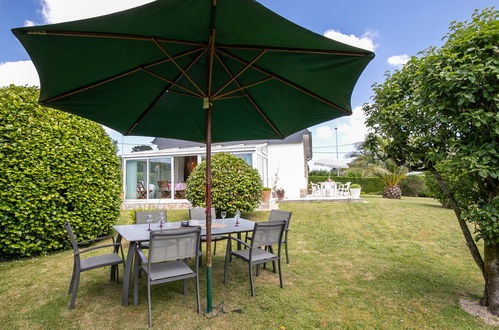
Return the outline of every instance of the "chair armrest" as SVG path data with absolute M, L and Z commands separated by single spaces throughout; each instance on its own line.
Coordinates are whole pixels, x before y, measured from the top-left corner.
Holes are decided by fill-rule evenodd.
M 110 235 L 111 236 L 106 236 L 93 239 L 82 241 L 77 243 L 77 245 L 90 243 L 91 242 L 99 241 L 101 240 L 108 239 L 112 238 L 114 243 L 114 236 Z
M 243 241 L 237 238 L 229 236 L 221 236 L 224 238 L 234 240 L 248 248 L 250 248 L 252 247 Z
M 137 255 L 140 257 L 142 264 L 146 264 L 147 263 L 147 259 L 143 251 L 139 248 L 137 248 L 136 251 Z
M 113 243 L 111 244 L 101 245 L 86 249 L 82 250 L 79 251 L 74 254 L 77 255 L 81 254 L 95 250 L 102 248 L 117 246 L 121 246 L 121 243 Z

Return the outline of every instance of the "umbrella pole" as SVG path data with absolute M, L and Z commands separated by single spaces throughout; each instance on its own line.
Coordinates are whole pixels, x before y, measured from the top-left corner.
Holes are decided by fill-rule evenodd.
M 212 105 L 210 104 L 206 110 L 206 210 L 206 259 L 206 269 L 207 291 L 207 304 L 206 313 L 212 313 L 212 266 L 211 243 L 211 209 L 212 205 L 211 182 L 211 144 L 212 138 L 211 134 L 212 112 Z

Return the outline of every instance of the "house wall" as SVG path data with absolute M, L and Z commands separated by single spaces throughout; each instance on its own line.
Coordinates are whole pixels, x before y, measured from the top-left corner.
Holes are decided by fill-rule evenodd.
M 305 166 L 306 163 L 304 154 L 303 143 L 294 143 L 292 144 L 274 144 L 268 145 L 268 163 L 269 187 L 273 188 L 276 172 L 278 178 L 276 188 L 283 188 L 285 191 L 285 198 L 300 198 L 300 189 L 306 189 L 307 185 L 307 180 L 305 175 L 306 171 Z

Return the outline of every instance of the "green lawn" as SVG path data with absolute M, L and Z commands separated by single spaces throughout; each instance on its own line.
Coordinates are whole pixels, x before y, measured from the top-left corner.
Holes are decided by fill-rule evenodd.
M 246 264 L 236 261 L 232 262 L 228 287 L 223 286 L 223 249 L 221 245 L 214 259 L 214 304 L 224 302 L 225 311 L 241 309 L 243 313 L 230 313 L 209 320 L 195 312 L 194 282 L 190 282 L 190 295 L 182 296 L 181 282 L 153 286 L 153 322 L 155 326 L 165 328 L 250 328 L 277 329 L 282 326 L 288 329 L 317 328 L 426 328 L 451 329 L 488 328 L 483 322 L 467 314 L 460 309 L 458 300 L 462 297 L 478 298 L 482 292 L 483 280 L 466 247 L 453 212 L 440 208 L 437 202 L 424 198 L 405 198 L 401 200 L 386 200 L 376 196 L 368 196 L 366 204 L 348 203 L 296 203 L 282 204 L 281 209 L 293 211 L 290 236 L 290 264 L 283 266 L 285 289 L 279 289 L 277 275 L 265 270 L 255 280 L 256 297 L 250 298 Z M 72 253 L 67 251 L 31 259 L 0 263 L 0 328 L 147 328 L 147 302 L 144 281 L 141 282 L 139 307 L 122 307 L 120 286 L 109 282 L 108 268 L 83 273 L 75 310 L 68 311 L 69 296 L 67 292 L 72 266 Z M 187 218 L 187 210 L 168 211 L 168 220 L 173 221 Z M 266 219 L 269 212 L 256 212 L 242 216 L 258 220 Z M 205 303 L 204 271 L 201 278 L 202 305 Z M 120 222 L 125 223 L 127 215 L 125 211 Z

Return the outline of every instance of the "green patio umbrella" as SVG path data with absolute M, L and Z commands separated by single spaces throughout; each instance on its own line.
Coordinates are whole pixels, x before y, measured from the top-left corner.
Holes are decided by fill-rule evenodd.
M 211 143 L 236 140 L 269 139 L 281 139 L 301 129 L 326 121 L 351 114 L 350 97 L 356 81 L 374 54 L 369 51 L 344 44 L 314 33 L 283 18 L 253 0 L 159 0 L 143 6 L 100 17 L 58 24 L 12 29 L 14 33 L 29 53 L 39 74 L 41 85 L 40 103 L 96 121 L 127 135 L 166 137 L 206 143 L 206 208 L 211 208 Z M 211 273 L 211 213 L 207 212 L 207 311 L 212 310 Z

